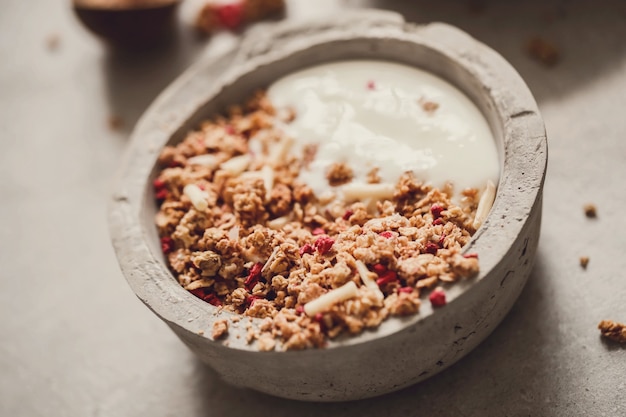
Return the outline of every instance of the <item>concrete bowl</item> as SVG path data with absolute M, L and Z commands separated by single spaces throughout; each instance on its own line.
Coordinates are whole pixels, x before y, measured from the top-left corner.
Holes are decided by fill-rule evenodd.
M 203 60 L 186 72 L 157 98 L 137 125 L 112 198 L 109 219 L 112 239 L 123 273 L 137 296 L 204 362 L 213 368 L 225 381 L 281 397 L 313 401 L 336 401 L 361 399 L 394 391 L 431 377 L 456 362 L 484 340 L 508 312 L 521 291 L 533 266 L 540 230 L 542 192 L 547 160 L 547 143 L 543 122 L 531 93 L 516 71 L 497 53 L 454 27 L 439 23 L 420 25 L 406 24 L 398 14 L 378 11 L 349 12 L 323 22 L 287 23 L 263 28 L 248 34 L 238 49 L 215 60 Z M 260 319 L 243 318 L 231 326 L 227 341 L 213 340 L 210 335 L 214 320 L 233 317 L 186 292 L 171 275 L 161 254 L 154 218 L 156 210 L 151 184 L 157 171 L 156 161 L 161 147 L 178 141 L 201 120 L 245 98 L 251 92 L 292 71 L 318 63 L 353 58 L 365 58 L 395 61 L 425 69 L 447 80 L 467 94 L 486 116 L 496 138 L 501 164 L 501 173 L 495 202 L 488 218 L 465 249 L 479 254 L 481 272 L 477 278 L 456 284 L 448 290 L 448 304 L 434 312 L 426 301 L 417 315 L 402 319 L 390 318 L 376 330 L 332 341 L 325 349 L 262 352 L 244 341 L 247 326 L 258 326 Z

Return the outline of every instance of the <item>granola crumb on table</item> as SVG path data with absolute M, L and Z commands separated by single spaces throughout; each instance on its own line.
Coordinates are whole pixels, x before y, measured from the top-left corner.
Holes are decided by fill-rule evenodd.
M 425 184 L 409 173 L 402 175 L 389 198 L 344 202 L 331 196 L 315 195 L 309 186 L 298 181 L 298 175 L 315 157 L 315 149 L 306 146 L 299 157 L 288 153 L 293 141 L 280 128 L 298 115 L 275 110 L 263 92 L 258 92 L 243 106 L 230 107 L 228 114 L 206 121 L 177 145 L 164 148 L 159 159 L 161 170 L 153 184 L 159 208 L 155 221 L 170 269 L 181 285 L 195 296 L 226 311 L 263 320 L 258 332 L 247 326 L 246 343 L 256 342 L 259 350 L 300 349 L 324 346 L 328 340 L 343 334 L 356 334 L 376 327 L 388 317 L 416 314 L 421 306 L 420 296 L 430 293 L 439 286 L 475 276 L 479 271 L 477 254 L 461 254 L 475 230 L 473 224 L 480 197 L 477 189 L 463 190 L 457 206 L 451 201 L 452 189 L 450 183 L 441 189 Z M 345 163 L 338 163 L 328 169 L 327 178 L 331 186 L 350 183 L 353 169 Z M 228 320 L 217 320 L 211 333 L 215 340 L 228 334 Z M 432 305 L 445 305 L 445 293 L 438 287 L 431 299 Z M 380 186 L 374 169 L 369 178 L 371 186 Z
M 623 343 L 626 344 L 626 324 L 621 323 L 610 320 L 603 320 L 598 324 L 598 329 L 600 329 L 602 336 L 619 343 Z

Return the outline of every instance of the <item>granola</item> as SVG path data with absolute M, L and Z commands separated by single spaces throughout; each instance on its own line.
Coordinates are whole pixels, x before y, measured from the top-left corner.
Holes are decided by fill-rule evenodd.
M 626 324 L 621 323 L 610 320 L 602 320 L 598 325 L 598 329 L 600 329 L 602 336 L 609 339 L 619 343 L 626 343 Z
M 243 106 L 232 106 L 227 114 L 206 121 L 177 145 L 163 148 L 159 160 L 161 170 L 153 183 L 159 208 L 155 221 L 170 270 L 182 286 L 197 297 L 224 310 L 263 320 L 260 331 L 247 328 L 247 343 L 257 340 L 259 350 L 300 349 L 325 346 L 327 339 L 375 328 L 388 317 L 412 315 L 419 311 L 422 296 L 432 292 L 430 299 L 434 306 L 445 305 L 445 294 L 439 286 L 475 276 L 479 270 L 477 254 L 462 254 L 462 249 L 483 220 L 481 201 L 486 199 L 475 189 L 463 190 L 459 204 L 452 203 L 452 185 L 438 189 L 422 182 L 409 172 L 405 173 L 390 190 L 376 180 L 376 171 L 372 170 L 370 183 L 345 194 L 343 199 L 315 194 L 297 175 L 315 158 L 315 149 L 308 146 L 298 156 L 289 151 L 294 141 L 280 128 L 298 115 L 275 109 L 263 92 L 258 92 Z M 333 185 L 350 184 L 352 168 L 345 163 L 329 167 L 327 179 Z M 213 339 L 227 336 L 228 322 L 218 321 L 213 329 Z M 493 190 L 488 190 L 487 200 L 493 201 Z M 373 198 L 358 198 L 368 191 Z

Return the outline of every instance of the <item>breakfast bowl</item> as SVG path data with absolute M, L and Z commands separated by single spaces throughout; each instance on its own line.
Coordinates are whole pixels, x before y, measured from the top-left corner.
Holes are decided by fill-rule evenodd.
M 406 387 L 439 373 L 466 355 L 491 333 L 516 301 L 532 269 L 540 231 L 542 191 L 547 161 L 547 143 L 543 122 L 531 93 L 517 72 L 497 53 L 456 28 L 440 23 L 421 25 L 407 24 L 399 14 L 379 11 L 354 11 L 320 21 L 287 23 L 261 28 L 248 34 L 237 49 L 217 59 L 201 61 L 187 71 L 158 97 L 136 126 L 118 178 L 109 213 L 112 240 L 122 271 L 137 297 L 174 331 L 197 357 L 216 371 L 225 382 L 282 397 L 310 401 L 342 401 L 373 397 Z M 169 269 L 154 221 L 159 208 L 155 200 L 153 184 L 159 173 L 159 158 L 163 147 L 177 144 L 203 121 L 244 100 L 259 88 L 264 88 L 285 75 L 323 63 L 367 59 L 398 63 L 434 74 L 462 91 L 483 115 L 494 137 L 499 169 L 495 199 L 488 213 L 462 251 L 479 259 L 480 269 L 475 277 L 458 281 L 446 288 L 446 304 L 441 306 L 423 299 L 418 314 L 388 318 L 374 328 L 351 335 L 329 339 L 324 346 L 300 350 L 262 349 L 259 341 L 247 337 L 265 325 L 262 319 L 241 315 L 197 298 L 179 284 Z M 227 337 L 214 329 L 228 321 Z

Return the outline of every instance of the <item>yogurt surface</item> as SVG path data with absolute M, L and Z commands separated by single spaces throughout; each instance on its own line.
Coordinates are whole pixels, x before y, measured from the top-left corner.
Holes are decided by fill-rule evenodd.
M 499 171 L 498 154 L 494 138 L 486 120 L 476 106 L 458 89 L 442 79 L 425 71 L 397 63 L 369 60 L 355 60 L 330 63 L 308 68 L 288 75 L 272 84 L 268 91 L 269 98 L 276 108 L 293 108 L 296 112 L 296 120 L 285 126 L 286 132 L 296 140 L 290 152 L 301 156 L 305 145 L 318 144 L 315 158 L 300 174 L 300 179 L 309 185 L 318 196 L 331 190 L 341 196 L 341 186 L 331 187 L 326 178 L 326 172 L 333 163 L 345 163 L 355 172 L 351 184 L 366 184 L 368 173 L 377 168 L 381 183 L 395 184 L 404 172 L 411 171 L 420 179 L 440 188 L 449 180 L 457 193 L 468 187 L 483 188 L 488 180 L 498 183 Z

